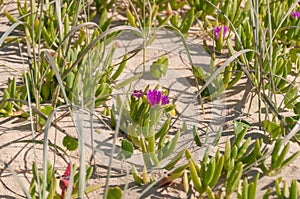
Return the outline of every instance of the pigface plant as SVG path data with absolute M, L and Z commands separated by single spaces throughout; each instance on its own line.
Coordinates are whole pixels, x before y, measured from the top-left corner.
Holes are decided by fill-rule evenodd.
M 8 78 L 8 88 L 4 89 L 3 92 L 2 100 L 0 104 L 0 117 L 12 116 L 19 115 L 24 116 L 28 116 L 27 114 L 22 112 L 22 102 L 19 100 L 25 100 L 26 98 L 26 94 L 27 94 L 25 86 L 17 86 L 16 78 L 14 76 L 13 79 Z
M 171 117 L 175 111 L 175 105 L 170 104 L 170 101 L 166 91 L 161 91 L 157 86 L 154 90 L 148 87 L 144 90 L 134 90 L 128 100 L 124 102 L 120 97 L 117 97 L 116 106 L 113 106 L 112 113 L 112 119 L 120 120 L 120 128 L 122 131 L 127 133 L 127 137 L 135 147 L 141 149 L 146 166 L 149 167 L 152 165 L 158 166 L 160 162 L 171 154 L 175 148 L 178 139 L 180 135 L 180 131 L 178 131 L 172 140 L 167 140 L 167 135 L 170 127 Z M 164 120 L 163 124 L 160 123 Z
M 283 145 L 281 140 L 277 140 L 274 146 L 274 148 L 271 155 L 271 162 L 268 166 L 264 160 L 260 165 L 260 167 L 264 173 L 264 174 L 272 176 L 277 174 L 279 172 L 286 166 L 294 160 L 299 156 L 300 152 L 298 151 L 294 153 L 290 156 L 287 159 L 286 156 L 289 150 L 290 144 L 290 143 Z
M 224 161 L 224 156 L 219 154 L 219 151 L 217 151 L 214 157 L 210 158 L 207 156 L 204 157 L 200 165 L 201 166 L 197 165 L 193 159 L 189 150 L 185 150 L 185 155 L 189 163 L 190 177 L 194 185 L 195 190 L 201 194 L 205 192 L 212 195 L 211 193 L 212 188 L 216 185 L 221 175 L 223 169 Z
M 242 191 L 238 192 L 238 198 L 241 199 L 247 199 L 245 198 L 251 199 L 255 199 L 256 197 L 256 192 L 257 184 L 259 177 L 259 173 L 255 175 L 254 180 L 253 182 L 249 183 L 247 177 L 245 177 L 241 186 L 239 190 L 241 190 Z
M 77 167 L 74 165 L 73 166 L 69 163 L 66 168 L 62 176 L 59 177 L 55 176 L 55 172 L 52 164 L 48 161 L 48 166 L 46 171 L 46 175 L 40 172 L 37 173 L 37 166 L 35 162 L 32 164 L 33 177 L 30 184 L 30 194 L 32 198 L 65 198 L 66 196 L 69 198 L 74 198 L 78 197 L 78 191 L 79 181 L 78 183 L 79 177 L 79 172 L 75 172 Z M 89 193 L 92 192 L 100 188 L 100 185 L 93 185 L 86 187 L 85 193 Z M 86 180 L 90 179 L 93 171 L 93 167 L 88 167 L 86 170 Z M 61 193 L 57 192 L 57 184 L 59 186 Z M 71 167 L 73 168 L 71 173 Z M 57 177 L 59 180 L 58 182 Z
M 280 178 L 275 179 L 275 194 L 277 198 L 288 198 L 295 199 L 299 197 L 300 193 L 299 187 L 297 185 L 297 181 L 292 179 L 290 187 L 287 182 L 282 180 L 281 176 Z M 271 194 L 272 188 L 268 188 L 268 189 L 264 195 L 263 198 L 266 199 L 270 198 Z
M 223 25 L 225 26 L 216 26 L 213 31 L 213 37 L 216 43 L 216 50 L 217 52 L 221 52 L 221 51 L 223 47 L 224 40 L 227 36 L 228 35 L 228 31 L 229 31 L 227 26 Z

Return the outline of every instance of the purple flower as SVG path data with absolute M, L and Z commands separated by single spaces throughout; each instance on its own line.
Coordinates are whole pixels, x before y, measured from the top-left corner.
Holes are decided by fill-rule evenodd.
M 291 13 L 291 17 L 295 19 L 296 17 L 296 19 L 299 18 L 300 18 L 300 12 L 298 11 L 294 11 Z
M 139 98 L 143 95 L 143 91 L 141 90 L 134 90 L 132 96 L 138 98 Z
M 218 26 L 214 29 L 213 34 L 214 32 L 214 37 L 217 39 L 219 39 L 222 26 Z M 227 26 L 223 26 L 223 37 L 225 37 L 228 30 L 228 27 Z
M 155 90 L 151 91 L 153 90 L 148 90 L 146 95 L 149 103 L 152 107 L 153 106 L 157 104 L 161 101 L 161 95 L 162 95 L 161 91 Z
M 167 95 L 163 95 L 161 100 L 161 104 L 164 105 L 169 103 L 169 99 Z
M 154 106 L 160 103 L 161 101 L 161 105 L 165 105 L 165 104 L 169 103 L 169 100 L 167 95 L 163 95 L 162 97 L 162 92 L 157 90 L 148 90 L 146 96 L 148 101 L 151 106 Z

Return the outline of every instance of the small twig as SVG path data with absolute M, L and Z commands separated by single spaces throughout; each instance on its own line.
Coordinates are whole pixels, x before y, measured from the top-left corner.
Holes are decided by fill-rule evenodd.
M 46 115 L 40 111 L 34 106 L 32 106 L 32 110 L 37 114 L 43 119 L 47 121 L 47 119 L 48 119 Z M 5 100 L 12 103 L 19 102 L 24 103 L 22 104 L 28 105 L 28 102 L 24 100 L 21 100 L 9 98 L 10 99 Z M 51 125 L 64 134 L 68 135 L 67 134 L 66 131 L 62 128 L 58 126 L 58 125 L 53 122 L 51 122 Z M 25 111 L 21 109 L 21 110 L 25 112 Z

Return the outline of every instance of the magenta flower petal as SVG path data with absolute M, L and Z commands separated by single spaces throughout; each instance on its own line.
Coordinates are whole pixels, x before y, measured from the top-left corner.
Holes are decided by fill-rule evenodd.
M 291 13 L 291 17 L 295 19 L 296 19 L 300 18 L 300 12 L 298 11 L 294 11 Z
M 214 30 L 213 32 L 214 34 L 215 39 L 219 39 L 222 26 L 217 26 Z M 225 37 L 228 31 L 228 27 L 227 26 L 223 26 L 223 37 Z
M 153 90 L 148 90 L 146 96 L 148 101 L 151 106 L 154 106 L 158 104 L 161 100 L 161 95 L 162 95 L 161 91 L 155 90 L 151 91 Z
M 134 90 L 132 96 L 138 98 L 142 97 L 143 93 L 143 91 L 141 90 Z
M 69 163 L 61 179 L 60 180 L 59 185 L 62 191 L 61 195 L 62 197 L 63 199 L 65 194 L 65 193 L 69 184 L 69 180 L 70 174 L 71 164 Z M 72 186 L 74 190 L 74 183 Z
M 162 92 L 158 90 L 148 90 L 146 96 L 148 101 L 151 106 L 154 106 L 160 103 L 162 104 L 160 105 L 164 105 L 169 103 L 169 99 L 167 95 L 163 95 L 162 97 Z
M 225 37 L 228 31 L 228 27 L 226 26 L 224 26 L 223 35 Z
M 164 105 L 169 103 L 169 99 L 167 95 L 163 95 L 161 101 L 161 105 Z
M 214 36 L 217 40 L 219 38 L 220 32 L 221 27 L 219 26 L 217 26 L 214 30 Z
M 60 187 L 62 192 L 61 193 L 62 198 L 64 198 L 65 193 L 69 185 L 69 179 L 65 179 L 64 177 L 60 179 L 59 186 Z M 75 187 L 73 183 L 72 186 L 73 191 Z
M 63 178 L 59 180 L 61 181 L 60 182 L 59 185 L 63 192 L 64 191 L 67 189 L 69 182 L 69 180 Z
M 63 175 L 65 177 L 69 177 L 70 175 L 71 164 L 69 162 L 68 165 Z

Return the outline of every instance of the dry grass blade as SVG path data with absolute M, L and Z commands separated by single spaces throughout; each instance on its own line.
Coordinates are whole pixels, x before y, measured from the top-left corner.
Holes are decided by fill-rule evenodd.
M 299 119 L 293 128 L 289 133 L 289 134 L 284 137 L 283 140 L 283 144 L 285 144 L 290 141 L 290 139 L 296 135 L 298 132 L 299 134 L 300 128 L 300 119 Z
M 35 140 L 35 136 L 34 123 L 32 108 L 31 98 L 29 94 L 28 96 L 28 103 L 29 111 L 30 121 L 32 136 L 33 141 Z M 27 92 L 28 93 L 30 93 L 29 83 L 28 80 L 27 75 L 25 75 L 25 84 Z M 36 148 L 35 143 L 33 143 L 34 153 L 34 159 L 36 163 L 37 161 Z M 40 187 L 40 183 L 41 183 L 39 178 L 37 178 L 38 187 L 39 185 Z M 39 195 L 41 195 L 41 189 L 39 189 Z M 35 172 L 38 173 L 37 169 Z
M 13 175 L 18 185 L 18 186 L 22 189 L 23 193 L 27 196 L 25 197 L 31 199 L 32 198 L 27 190 L 27 189 L 21 181 L 17 175 L 17 173 L 13 170 L 15 169 L 13 169 L 2 160 L 0 158 L 0 163 L 4 164 L 5 165 L 5 169 L 6 167 Z
M 21 21 L 18 21 L 12 25 L 8 28 L 9 29 L 5 31 L 5 32 L 0 39 L 0 45 L 1 47 L 3 43 L 8 36 L 17 26 L 25 24 Z
M 64 74 L 61 78 L 63 80 L 67 77 L 70 72 L 74 69 L 83 58 L 97 43 L 98 42 L 102 39 L 111 34 L 119 31 L 130 30 L 140 34 L 141 36 L 142 34 L 139 29 L 129 26 L 118 26 L 113 28 L 112 28 L 104 32 L 98 37 L 91 42 L 83 51 L 79 54 L 77 59 L 72 65 Z
M 45 51 L 45 55 L 48 62 L 52 68 L 55 74 L 55 76 L 58 82 L 60 87 L 62 90 L 67 106 L 69 103 L 68 98 L 65 91 L 63 81 L 58 70 L 56 65 L 52 57 L 48 51 Z
M 72 28 L 65 37 L 64 39 L 63 37 L 63 39 L 58 47 L 59 48 L 61 48 L 68 39 L 72 38 L 77 31 L 84 27 L 93 26 L 94 26 L 99 29 L 101 28 L 95 23 L 93 22 L 86 22 L 81 24 L 80 24 Z
M 86 171 L 85 163 L 84 142 L 84 130 L 82 122 L 84 120 L 83 117 L 82 113 L 81 113 L 77 111 L 75 113 L 75 124 L 78 136 L 79 148 L 80 163 L 79 174 L 79 189 L 78 191 L 79 197 L 83 197 L 85 192 L 85 187 L 86 183 L 85 179 Z
M 55 12 L 57 16 L 58 29 L 60 40 L 61 42 L 63 38 L 62 20 L 61 19 L 61 7 L 60 2 L 61 4 L 60 0 L 55 0 L 55 6 L 56 12 Z
M 43 192 L 41 193 L 45 194 L 46 192 L 47 181 L 48 167 L 48 138 L 49 130 L 51 126 L 52 120 L 56 111 L 51 111 L 51 112 L 48 118 L 45 126 L 44 135 L 43 152 Z M 41 196 L 44 197 L 46 196 Z

